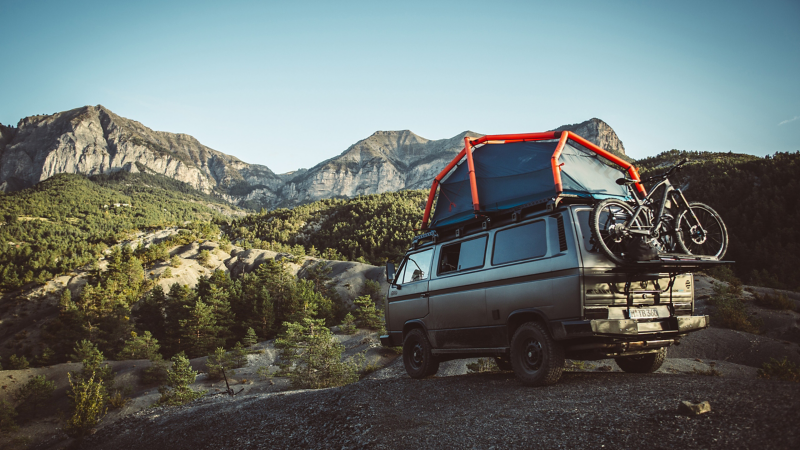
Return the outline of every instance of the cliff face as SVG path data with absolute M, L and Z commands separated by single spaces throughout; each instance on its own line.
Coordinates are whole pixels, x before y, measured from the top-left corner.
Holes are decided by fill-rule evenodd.
M 0 190 L 11 191 L 29 187 L 58 173 L 100 174 L 123 170 L 135 172 L 141 169 L 185 182 L 206 193 L 214 193 L 233 203 L 256 207 L 290 207 L 306 202 L 335 197 L 346 197 L 406 189 L 428 188 L 432 180 L 463 147 L 464 136 L 477 137 L 482 135 L 468 131 L 449 139 L 429 140 L 408 131 L 379 131 L 353 145 L 341 154 L 311 168 L 285 174 L 275 174 L 266 166 L 250 164 L 205 146 L 190 135 L 154 131 L 135 121 L 121 117 L 100 105 L 84 107 L 48 116 L 33 116 L 21 120 L 16 128 L 0 126 Z M 580 124 L 564 126 L 558 129 L 574 131 L 600 146 L 624 155 L 624 148 L 611 127 L 598 118 Z
M 48 116 L 33 116 L 20 120 L 15 137 L 0 150 L 0 189 L 7 191 L 31 186 L 58 173 L 78 173 L 90 175 L 124 170 L 137 171 L 137 163 L 150 172 L 164 175 L 187 183 L 198 189 L 208 193 L 214 188 L 230 186 L 243 179 L 240 170 L 249 165 L 236 158 L 206 147 L 189 135 L 153 131 L 139 123 L 116 115 L 102 106 L 88 106 Z M 270 171 L 260 175 L 265 178 L 275 177 Z
M 626 156 L 623 144 L 613 129 L 605 122 L 597 118 L 593 118 L 589 120 L 578 124 L 564 125 L 552 131 L 568 131 L 573 132 L 606 150 L 610 151 L 619 155 Z
M 283 185 L 277 188 L 254 190 L 246 196 L 246 200 L 256 201 L 274 206 L 291 206 L 305 202 L 334 197 L 346 197 L 406 189 L 428 188 L 431 181 L 462 148 L 464 136 L 476 137 L 481 135 L 467 131 L 453 138 L 440 140 L 427 140 L 408 130 L 400 131 L 378 131 L 371 136 L 354 144 L 340 155 L 319 164 L 311 169 L 285 176 Z

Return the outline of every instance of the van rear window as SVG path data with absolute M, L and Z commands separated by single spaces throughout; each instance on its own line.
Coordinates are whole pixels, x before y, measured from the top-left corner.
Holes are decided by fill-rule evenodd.
M 493 264 L 502 264 L 510 262 L 544 256 L 547 252 L 547 245 L 546 226 L 544 221 L 537 221 L 535 222 L 496 232 L 492 261 Z
M 443 247 L 441 253 L 439 268 L 439 274 L 441 274 L 481 267 L 484 265 L 484 261 L 487 238 L 486 235 L 478 238 Z

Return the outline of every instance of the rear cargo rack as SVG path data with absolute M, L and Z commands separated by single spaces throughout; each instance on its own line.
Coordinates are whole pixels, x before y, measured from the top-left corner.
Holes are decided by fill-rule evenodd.
M 629 262 L 623 265 L 615 267 L 607 271 L 609 273 L 625 273 L 634 274 L 655 273 L 682 274 L 710 268 L 715 266 L 733 264 L 733 261 L 721 261 L 711 257 L 684 255 L 677 255 L 668 254 L 664 255 L 659 255 L 659 260 Z
M 634 304 L 634 298 L 637 294 L 653 296 L 655 305 L 660 304 L 662 295 L 668 292 L 670 310 L 674 313 L 672 289 L 677 276 L 683 274 L 705 269 L 720 265 L 733 264 L 733 261 L 720 261 L 712 257 L 676 254 L 661 254 L 658 260 L 632 262 L 610 269 L 606 273 L 622 273 L 627 275 L 623 294 L 626 296 L 628 312 L 630 318 L 630 309 Z M 662 291 L 658 283 L 658 279 L 654 280 L 656 290 L 632 290 L 631 286 L 635 278 L 647 274 L 660 274 L 667 273 L 670 279 L 668 286 Z M 612 290 L 616 290 L 615 284 L 611 284 Z

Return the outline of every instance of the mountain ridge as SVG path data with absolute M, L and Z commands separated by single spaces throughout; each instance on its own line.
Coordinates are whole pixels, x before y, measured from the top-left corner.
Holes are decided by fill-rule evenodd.
M 451 138 L 432 140 L 420 136 L 409 130 L 379 131 L 353 144 L 339 154 L 306 169 L 276 175 L 268 166 L 247 163 L 237 158 L 206 146 L 191 135 L 152 130 L 139 122 L 119 116 L 102 105 L 77 108 L 59 113 L 26 117 L 19 121 L 17 128 L 0 126 L 0 191 L 14 191 L 29 187 L 58 173 L 75 173 L 91 175 L 123 171 L 159 174 L 184 182 L 207 194 L 212 194 L 231 203 L 251 209 L 289 207 L 326 198 L 350 198 L 360 195 L 429 187 L 430 182 L 463 147 L 463 137 L 479 137 L 483 134 L 467 130 Z M 582 123 L 562 126 L 556 130 L 569 129 L 614 152 L 624 155 L 624 147 L 612 128 L 600 119 L 594 118 Z

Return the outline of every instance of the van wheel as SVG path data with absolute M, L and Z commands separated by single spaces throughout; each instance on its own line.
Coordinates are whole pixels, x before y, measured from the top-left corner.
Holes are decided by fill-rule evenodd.
M 494 358 L 496 364 L 501 371 L 509 371 L 513 369 L 510 359 L 508 355 L 498 356 Z
M 633 356 L 621 357 L 615 359 L 616 364 L 625 372 L 634 373 L 650 373 L 654 372 L 660 368 L 665 360 L 667 352 L 666 346 L 654 353 Z
M 439 366 L 439 362 L 432 354 L 430 344 L 423 331 L 417 328 L 410 331 L 405 338 L 403 346 L 403 358 L 405 367 L 408 374 L 413 378 L 418 379 L 437 374 Z
M 519 327 L 514 334 L 511 344 L 511 364 L 516 375 L 524 384 L 532 386 L 541 386 L 554 384 L 558 381 L 563 371 L 565 360 L 563 347 L 557 342 L 553 340 L 541 324 L 534 322 L 527 322 Z

